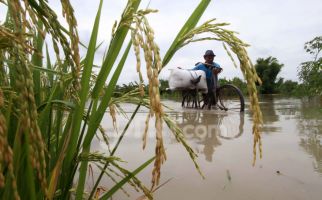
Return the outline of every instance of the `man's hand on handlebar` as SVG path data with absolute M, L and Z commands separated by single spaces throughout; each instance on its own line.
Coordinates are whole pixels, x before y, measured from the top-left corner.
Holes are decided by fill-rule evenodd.
M 217 74 L 221 73 L 223 69 L 221 68 L 213 68 L 212 72 L 213 70 L 213 73 Z

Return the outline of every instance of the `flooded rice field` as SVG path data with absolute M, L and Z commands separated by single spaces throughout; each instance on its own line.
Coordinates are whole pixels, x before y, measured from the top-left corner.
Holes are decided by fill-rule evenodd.
M 322 199 L 322 102 L 280 97 L 268 96 L 259 99 L 263 114 L 264 124 L 262 135 L 263 155 L 262 159 L 257 158 L 255 166 L 252 166 L 253 154 L 252 119 L 247 105 L 245 113 L 214 110 L 198 110 L 181 108 L 180 102 L 166 100 L 162 102 L 171 108 L 166 111 L 177 123 L 182 129 L 189 144 L 198 155 L 197 161 L 205 179 L 199 174 L 185 149 L 177 141 L 165 124 L 163 134 L 167 156 L 167 160 L 161 168 L 161 183 L 171 180 L 154 192 L 155 199 L 160 200 L 176 199 L 193 200 L 200 199 L 205 200 L 222 199 L 255 200 L 259 199 L 266 200 L 276 199 L 291 200 L 297 199 L 302 200 L 307 199 L 318 200 Z M 126 161 L 122 166 L 133 170 L 153 156 L 155 143 L 154 126 L 154 120 L 150 121 L 149 136 L 146 149 L 142 150 L 142 136 L 144 131 L 147 112 L 145 108 L 141 108 L 130 126 L 120 146 L 115 155 Z M 125 116 L 119 115 L 117 119 L 117 129 L 119 133 L 115 133 L 114 128 L 109 126 L 111 118 L 107 112 L 105 118 L 106 123 L 103 127 L 109 135 L 112 145 L 114 145 L 128 120 Z M 125 189 L 128 195 L 120 190 L 112 199 L 136 199 L 142 195 L 134 190 L 129 185 Z M 137 176 L 150 188 L 152 164 Z M 106 152 L 107 147 L 103 142 L 97 141 L 91 148 Z M 131 105 L 122 105 L 129 118 L 135 107 Z M 106 179 L 101 183 L 102 187 L 110 188 L 114 184 Z M 92 184 L 89 180 L 88 187 Z

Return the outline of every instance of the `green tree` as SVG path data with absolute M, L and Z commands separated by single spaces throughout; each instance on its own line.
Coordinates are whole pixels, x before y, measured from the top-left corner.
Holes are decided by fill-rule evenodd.
M 281 94 L 290 95 L 296 95 L 298 90 L 298 84 L 297 82 L 290 80 L 286 80 L 284 83 L 283 79 L 279 79 L 281 80 L 281 84 L 279 84 L 279 91 Z
M 219 86 L 226 84 L 230 83 L 229 82 L 229 80 L 227 80 L 224 76 L 223 78 L 219 78 L 218 83 L 219 81 Z
M 243 95 L 244 95 L 248 94 L 247 87 L 247 83 L 241 79 L 237 77 L 235 77 L 232 79 L 230 80 L 229 78 L 228 80 L 224 77 L 225 78 L 220 78 L 219 81 L 219 86 L 221 86 L 227 84 L 232 84 L 237 87 L 242 91 Z
M 237 77 L 234 77 L 230 82 L 241 90 L 244 95 L 248 94 L 247 87 L 246 81 L 245 83 L 242 79 L 241 79 Z
M 256 71 L 258 75 L 261 79 L 262 80 L 262 84 L 259 89 L 260 93 L 265 94 L 270 94 L 276 92 L 277 90 L 276 78 L 278 74 L 283 66 L 283 64 L 280 64 L 276 58 L 269 56 L 271 57 L 265 58 L 267 59 L 261 58 L 257 59 L 255 67 Z
M 304 48 L 309 54 L 313 55 L 313 59 L 314 60 L 301 63 L 298 74 L 299 79 L 302 81 L 304 86 L 307 93 L 307 95 L 322 95 L 322 58 L 320 54 L 322 49 L 322 36 L 318 36 L 320 37 L 316 37 L 312 40 L 306 43 L 305 42 Z
M 159 87 L 161 91 L 166 91 L 167 89 L 168 87 L 169 89 L 169 85 L 168 80 L 160 79 L 159 82 Z

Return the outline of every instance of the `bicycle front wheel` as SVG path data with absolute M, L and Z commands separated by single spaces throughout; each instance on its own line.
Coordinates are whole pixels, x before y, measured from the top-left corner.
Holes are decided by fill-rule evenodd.
M 217 90 L 218 103 L 222 106 L 224 110 L 228 110 L 233 111 L 243 112 L 245 107 L 245 103 L 244 98 L 241 91 L 235 86 L 233 85 L 228 84 L 220 87 Z

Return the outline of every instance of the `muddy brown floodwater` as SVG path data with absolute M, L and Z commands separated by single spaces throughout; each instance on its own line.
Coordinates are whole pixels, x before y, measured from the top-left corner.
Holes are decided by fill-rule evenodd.
M 275 199 L 292 200 L 299 199 L 322 200 L 322 106 L 320 100 L 285 98 L 274 96 L 260 97 L 260 104 L 264 117 L 264 126 L 262 134 L 263 150 L 263 159 L 257 158 L 256 165 L 252 166 L 253 155 L 252 150 L 253 143 L 251 114 L 246 106 L 245 113 L 226 112 L 218 110 L 197 110 L 181 108 L 180 102 L 166 100 L 162 102 L 174 110 L 166 110 L 183 130 L 189 144 L 198 155 L 197 161 L 206 179 L 204 179 L 199 175 L 183 146 L 177 142 L 168 128 L 164 125 L 164 141 L 168 159 L 162 167 L 160 183 L 171 180 L 155 192 L 154 196 L 156 200 L 167 200 L 171 199 L 194 200 L 198 199 L 207 200 L 221 199 L 230 200 L 267 200 Z M 142 135 L 145 125 L 147 110 L 142 108 L 136 116 L 118 150 L 115 155 L 128 162 L 121 165 L 132 170 L 153 156 L 155 141 L 153 120 L 151 120 L 148 140 L 146 149 L 142 151 Z M 129 197 L 120 190 L 113 198 L 118 200 L 129 199 L 134 200 L 143 195 L 133 190 L 130 186 L 123 187 L 129 193 Z M 118 136 L 111 126 L 109 113 L 106 113 L 103 126 L 109 134 L 112 146 L 116 143 Z M 150 187 L 152 164 L 138 175 L 146 186 Z M 120 114 L 117 119 L 117 129 L 121 132 L 128 120 Z M 91 148 L 106 152 L 106 145 L 102 142 L 96 142 Z M 135 108 L 133 105 L 123 105 L 123 109 L 130 115 Z M 101 187 L 110 188 L 114 184 L 106 179 L 101 182 Z M 90 180 L 87 187 L 91 186 Z

